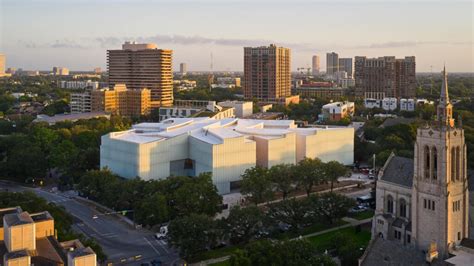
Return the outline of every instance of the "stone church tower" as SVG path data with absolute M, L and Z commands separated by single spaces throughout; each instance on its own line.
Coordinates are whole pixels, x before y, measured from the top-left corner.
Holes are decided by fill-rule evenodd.
M 429 126 L 417 129 L 417 137 L 415 147 L 414 175 L 412 193 L 412 237 L 417 248 L 424 250 L 437 251 L 440 258 L 448 257 L 448 252 L 464 238 L 468 237 L 469 202 L 468 197 L 468 188 L 466 166 L 466 147 L 463 129 L 460 120 L 456 127 L 452 115 L 453 108 L 449 100 L 446 69 L 443 69 L 443 80 L 439 102 L 437 109 L 437 119 Z

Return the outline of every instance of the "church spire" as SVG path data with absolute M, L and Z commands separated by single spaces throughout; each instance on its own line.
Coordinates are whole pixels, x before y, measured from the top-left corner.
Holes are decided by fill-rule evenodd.
M 442 104 L 447 105 L 449 102 L 448 85 L 447 78 L 447 74 L 445 66 L 444 65 L 443 72 L 443 78 L 441 91 L 440 96 L 440 104 Z
M 439 101 L 437 109 L 437 116 L 440 123 L 440 126 L 445 127 L 454 127 L 454 119 L 452 119 L 452 106 L 449 99 L 448 87 L 447 74 L 445 66 L 444 66 L 442 74 L 443 74 L 443 79 L 442 84 Z

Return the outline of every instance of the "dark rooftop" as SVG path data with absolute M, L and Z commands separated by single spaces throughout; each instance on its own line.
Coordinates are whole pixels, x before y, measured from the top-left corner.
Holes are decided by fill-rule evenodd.
M 383 174 L 380 179 L 389 182 L 397 184 L 403 186 L 411 188 L 413 184 L 414 164 L 414 160 L 404 157 L 394 156 L 390 158 L 387 164 L 383 170 Z

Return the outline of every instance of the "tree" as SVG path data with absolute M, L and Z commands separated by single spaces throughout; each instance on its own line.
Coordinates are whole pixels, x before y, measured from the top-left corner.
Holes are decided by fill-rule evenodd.
M 263 227 L 263 219 L 264 217 L 262 212 L 259 208 L 255 206 L 250 206 L 245 208 L 241 208 L 238 206 L 236 206 L 231 209 L 228 217 L 224 220 L 225 226 L 225 230 L 228 234 L 231 242 L 234 244 L 244 243 L 247 242 L 256 236 Z
M 284 200 L 271 204 L 269 210 L 267 214 L 273 222 L 280 222 L 291 225 L 291 230 L 296 230 L 304 226 L 308 221 L 307 216 L 308 218 L 309 208 L 308 202 L 306 199 L 300 200 L 292 199 Z
M 137 202 L 138 206 L 135 210 L 135 216 L 136 222 L 142 223 L 148 225 L 154 225 L 158 224 L 163 223 L 169 220 L 169 214 L 166 197 L 159 193 L 154 193 L 154 194 L 146 197 L 138 203 Z
M 296 180 L 296 168 L 294 165 L 286 164 L 280 164 L 272 166 L 269 170 L 269 174 L 272 181 L 274 185 L 276 190 L 281 192 L 284 200 L 288 195 L 294 188 L 294 184 Z
M 272 181 L 270 177 L 268 169 L 258 166 L 247 169 L 242 176 L 241 187 L 241 193 L 249 198 L 253 203 L 258 204 L 272 199 L 274 195 L 272 187 Z
M 309 197 L 309 202 L 310 206 L 309 209 L 313 210 L 317 216 L 319 216 L 325 220 L 328 224 L 332 224 L 336 221 L 346 216 L 348 212 L 348 210 L 356 204 L 354 200 L 343 195 L 337 194 L 332 192 L 316 195 L 318 196 L 313 195 Z
M 320 159 L 316 158 L 314 159 L 310 158 L 306 158 L 299 162 L 297 168 L 297 176 L 298 186 L 302 188 L 306 191 L 308 197 L 312 191 L 313 186 L 320 184 L 323 180 L 323 176 L 324 172 L 323 164 Z
M 169 242 L 173 246 L 179 249 L 182 256 L 189 258 L 209 248 L 215 244 L 217 237 L 215 230 L 215 221 L 211 218 L 203 214 L 197 214 L 193 213 L 188 216 L 179 217 L 171 221 L 168 227 Z
M 331 193 L 333 190 L 333 182 L 337 182 L 338 178 L 345 175 L 348 171 L 348 169 L 342 164 L 336 161 L 330 161 L 324 164 L 324 176 L 327 181 L 331 183 Z
M 177 211 L 177 215 L 187 215 L 190 213 L 198 213 L 213 216 L 220 210 L 220 206 L 222 203 L 222 196 L 219 195 L 217 190 L 212 182 L 211 173 L 202 173 L 198 177 L 190 178 L 174 192 L 175 205 L 174 207 Z

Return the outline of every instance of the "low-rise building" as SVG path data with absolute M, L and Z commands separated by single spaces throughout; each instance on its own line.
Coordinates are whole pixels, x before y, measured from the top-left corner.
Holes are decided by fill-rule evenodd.
M 211 85 L 212 88 L 229 88 L 241 87 L 241 79 L 238 77 L 217 77 L 216 82 L 216 83 Z
M 92 249 L 84 246 L 79 240 L 75 240 L 59 243 L 55 235 L 54 219 L 47 211 L 31 214 L 22 210 L 20 207 L 12 207 L 0 209 L 0 218 L 2 222 L 0 229 L 0 258 L 2 258 L 3 265 L 8 266 L 52 265 L 57 266 L 83 266 L 81 265 L 93 266 L 97 265 L 97 260 L 96 255 Z M 74 246 L 68 244 L 68 242 L 76 242 Z
M 320 121 L 329 120 L 334 121 L 338 121 L 347 117 L 350 117 L 354 115 L 355 111 L 355 107 L 354 102 L 349 102 L 345 101 L 347 102 L 333 102 L 322 106 L 322 112 L 319 118 Z
M 382 101 L 382 109 L 386 110 L 387 111 L 392 111 L 397 109 L 397 98 L 383 98 Z
M 400 111 L 415 111 L 415 99 L 406 99 L 402 98 L 401 100 L 400 98 Z
M 375 108 L 380 108 L 381 106 L 381 101 L 377 99 L 371 98 L 365 98 L 364 101 L 364 105 L 365 107 L 370 109 Z
M 49 125 L 53 125 L 59 122 L 62 122 L 69 121 L 73 122 L 84 119 L 100 118 L 103 117 L 109 119 L 111 115 L 104 112 L 87 112 L 85 113 L 63 114 L 58 114 L 53 116 L 49 116 L 44 114 L 39 114 L 35 120 L 32 121 L 35 122 L 45 122 L 49 124 Z
M 69 75 L 69 69 L 64 67 L 53 67 L 53 72 L 52 70 L 53 75 L 60 76 L 65 76 Z
M 183 79 L 185 80 L 173 80 L 173 88 L 177 90 L 178 91 L 192 90 L 192 89 L 196 88 L 197 84 L 197 82 L 193 80 L 189 80 Z
M 172 175 L 195 176 L 205 172 L 211 172 L 213 182 L 221 194 L 229 193 L 231 184 L 241 180 L 241 175 L 249 168 L 256 166 L 268 167 L 281 163 L 296 163 L 306 157 L 311 158 L 319 158 L 324 161 L 336 160 L 346 165 L 353 164 L 353 144 L 354 128 L 297 128 L 293 120 L 260 120 L 229 118 L 223 119 L 201 118 L 173 118 L 165 120 L 160 123 L 142 123 L 133 126 L 131 130 L 110 133 L 103 136 L 100 151 L 101 167 L 107 167 L 117 174 L 125 178 L 132 178 L 139 177 L 145 180 L 166 178 Z
M 89 88 L 93 90 L 99 89 L 99 85 L 100 85 L 98 81 L 94 81 L 88 80 L 86 81 L 60 81 L 58 84 L 60 88 L 67 89 L 82 89 Z
M 222 102 L 219 102 L 218 105 L 224 107 L 228 107 L 235 108 L 235 116 L 238 118 L 243 118 L 248 116 L 252 114 L 253 112 L 253 102 L 251 101 L 226 101 Z
M 91 96 L 91 104 L 93 112 L 104 112 L 117 114 L 125 116 L 137 116 L 150 114 L 151 108 L 151 93 L 149 89 L 133 90 L 128 90 L 124 84 L 116 84 L 113 89 L 109 89 L 93 90 Z
M 347 89 L 345 88 L 350 88 L 355 86 L 355 79 L 353 78 L 343 78 L 339 80 L 338 81 L 339 84 L 342 88 Z
M 92 110 L 92 106 L 91 97 L 92 93 L 90 90 L 86 90 L 86 91 L 78 93 L 71 93 L 70 96 L 70 105 L 71 113 L 82 113 L 91 112 Z

